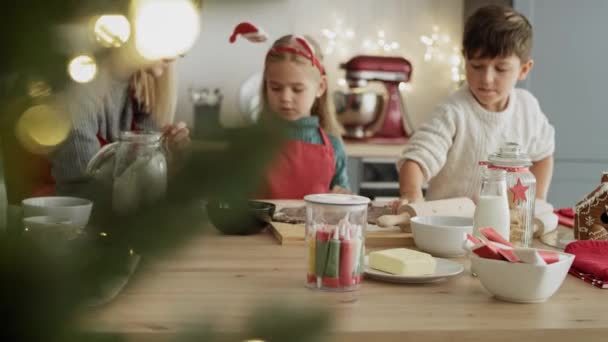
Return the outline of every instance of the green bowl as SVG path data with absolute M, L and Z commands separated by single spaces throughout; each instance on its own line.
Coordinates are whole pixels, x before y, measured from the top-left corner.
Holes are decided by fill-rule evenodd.
M 268 226 L 272 219 L 276 206 L 272 203 L 257 201 L 209 201 L 206 206 L 208 216 L 212 224 L 220 231 L 225 234 L 232 235 L 248 235 L 258 233 Z

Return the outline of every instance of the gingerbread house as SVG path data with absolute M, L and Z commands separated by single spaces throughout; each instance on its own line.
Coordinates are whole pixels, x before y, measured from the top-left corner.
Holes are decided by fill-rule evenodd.
M 575 208 L 574 227 L 574 234 L 576 239 L 583 240 L 608 240 L 608 172 L 603 172 L 600 185 L 582 200 L 576 204 Z

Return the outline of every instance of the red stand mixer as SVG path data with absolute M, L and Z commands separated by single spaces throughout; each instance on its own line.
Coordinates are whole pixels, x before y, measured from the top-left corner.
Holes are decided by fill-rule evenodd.
M 338 118 L 346 130 L 345 137 L 357 139 L 374 139 L 402 141 L 413 133 L 399 88 L 399 84 L 410 80 L 412 69 L 411 62 L 401 57 L 371 56 L 361 55 L 352 58 L 340 67 L 346 71 L 346 80 L 350 88 L 350 92 L 335 92 L 334 97 Z M 368 80 L 382 82 L 388 94 L 380 94 L 364 90 L 361 86 L 367 84 Z

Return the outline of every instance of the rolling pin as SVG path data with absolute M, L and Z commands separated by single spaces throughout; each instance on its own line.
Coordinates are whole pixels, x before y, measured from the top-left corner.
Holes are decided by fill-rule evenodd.
M 553 213 L 554 209 L 553 205 L 552 205 L 544 200 L 536 198 L 535 203 L 534 216 L 541 216 L 548 213 Z
M 470 199 L 463 196 L 458 198 L 454 198 L 441 200 L 421 202 L 411 203 L 405 203 L 398 208 L 396 215 L 384 215 L 378 218 L 378 226 L 382 227 L 399 226 L 404 232 L 409 232 L 409 228 L 410 218 L 416 216 L 452 216 L 473 217 L 475 209 L 475 203 Z
M 539 237 L 546 234 L 551 232 L 557 229 L 558 223 L 558 216 L 551 212 L 549 212 L 544 214 L 538 215 L 533 218 L 534 232 L 534 237 Z
M 541 199 L 535 199 L 535 209 L 533 221 L 534 229 L 534 237 L 538 237 L 553 231 L 557 228 L 558 224 L 558 216 L 553 212 L 554 208 L 551 204 Z

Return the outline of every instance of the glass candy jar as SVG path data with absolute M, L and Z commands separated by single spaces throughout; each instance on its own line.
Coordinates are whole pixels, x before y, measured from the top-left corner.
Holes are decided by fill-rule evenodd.
M 87 173 L 97 178 L 110 178 L 112 185 L 112 209 L 118 214 L 127 214 L 144 206 L 160 199 L 165 195 L 167 183 L 167 164 L 162 147 L 161 133 L 146 131 L 125 131 L 120 134 L 119 141 L 105 146 L 92 158 L 87 167 Z
M 536 180 L 534 175 L 530 171 L 528 167 L 532 165 L 532 161 L 526 153 L 522 151 L 521 147 L 516 143 L 509 142 L 500 147 L 499 151 L 489 156 L 488 163 L 488 168 L 501 169 L 507 172 L 506 177 L 509 211 L 510 209 L 510 242 L 517 246 L 528 247 L 531 245 L 534 231 L 533 224 L 535 200 L 536 196 Z
M 306 229 L 305 244 L 307 248 L 307 263 L 306 286 L 310 288 L 334 291 L 350 291 L 358 289 L 362 279 L 365 266 L 365 233 L 367 221 L 367 209 L 370 201 L 367 197 L 339 194 L 314 194 L 305 197 L 306 205 Z

